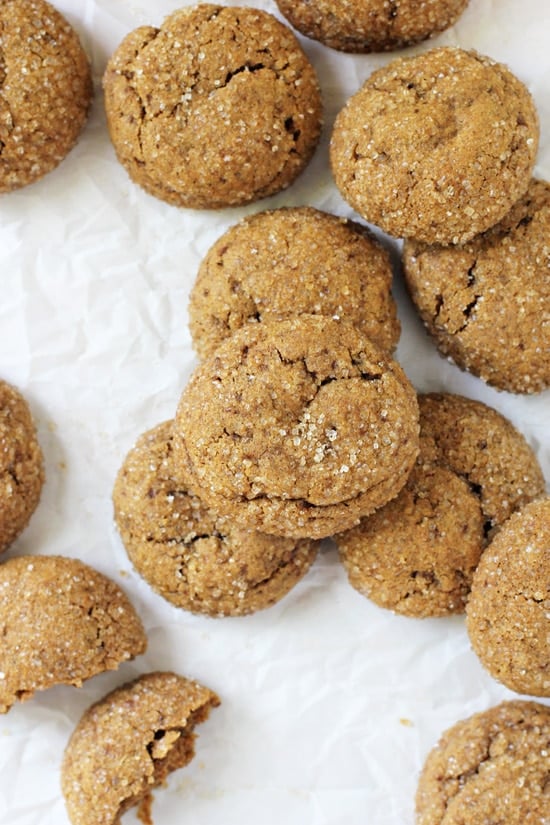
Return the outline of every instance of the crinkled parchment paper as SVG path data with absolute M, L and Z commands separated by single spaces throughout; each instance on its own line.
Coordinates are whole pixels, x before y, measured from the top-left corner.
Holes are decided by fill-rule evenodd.
M 200 260 L 215 239 L 242 216 L 275 206 L 309 204 L 347 217 L 353 214 L 337 193 L 328 168 L 328 142 L 335 114 L 373 69 L 388 62 L 392 55 L 346 56 L 301 39 L 318 72 L 324 95 L 326 125 L 323 140 L 309 168 L 287 192 L 245 208 L 208 212 L 182 211 L 149 197 L 132 183 L 117 162 L 106 132 L 100 81 L 107 58 L 127 32 L 141 24 L 159 24 L 182 0 L 58 0 L 57 5 L 79 31 L 93 64 L 96 93 L 91 116 L 79 142 L 59 168 L 38 183 L 0 198 L 0 375 L 18 386 L 29 400 L 45 454 L 48 479 L 38 511 L 8 555 L 56 553 L 79 557 L 114 578 L 129 594 L 146 623 L 149 651 L 137 660 L 87 682 L 81 690 L 63 687 L 44 692 L 0 718 L 0 823 L 8 825 L 69 825 L 59 787 L 59 766 L 65 744 L 84 708 L 124 681 L 151 669 L 172 669 L 203 682 L 218 692 L 223 703 L 198 730 L 197 758 L 155 793 L 153 813 L 156 825 L 413 825 L 413 795 L 422 761 L 442 730 L 453 722 L 512 695 L 486 675 L 470 649 L 462 618 L 415 620 L 398 617 L 371 604 L 351 588 L 329 542 L 307 577 L 277 606 L 247 618 L 216 620 L 194 616 L 166 604 L 133 572 L 114 527 L 110 497 L 116 470 L 139 434 L 172 415 L 195 362 L 187 326 L 187 297 Z M 532 91 L 540 114 L 542 137 L 536 174 L 550 180 L 550 3 L 534 0 L 473 0 L 453 29 L 410 52 L 445 43 L 471 47 L 507 63 Z M 455 391 L 485 401 L 509 417 L 536 448 L 546 476 L 550 481 L 550 393 L 524 398 L 494 391 L 438 356 L 415 315 L 397 274 L 395 286 L 404 331 L 396 354 L 417 389 Z M 255 4 L 277 14 L 274 2 L 256 0 Z M 137 823 L 134 812 L 126 814 L 124 823 Z

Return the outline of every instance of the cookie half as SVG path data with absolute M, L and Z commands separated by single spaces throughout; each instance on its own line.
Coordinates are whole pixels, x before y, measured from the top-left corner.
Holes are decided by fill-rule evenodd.
M 400 327 L 391 291 L 392 271 L 389 254 L 364 226 L 309 207 L 288 207 L 258 213 L 229 228 L 212 246 L 201 263 L 189 300 L 190 329 L 196 350 L 203 359 L 223 340 L 244 324 L 273 319 L 277 320 L 305 313 L 348 319 L 383 349 L 393 353 L 399 339 Z

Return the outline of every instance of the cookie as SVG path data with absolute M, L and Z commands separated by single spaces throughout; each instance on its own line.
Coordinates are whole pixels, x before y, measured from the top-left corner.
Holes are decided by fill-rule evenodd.
M 196 682 L 170 672 L 153 672 L 145 674 L 115 690 L 93 705 L 84 713 L 71 736 L 64 753 L 61 772 L 61 782 L 67 810 L 72 825 L 116 825 L 127 810 L 136 805 L 147 806 L 151 800 L 151 791 L 164 783 L 170 773 L 188 764 L 195 753 L 195 727 L 207 719 L 211 710 L 221 703 L 215 693 Z
M 296 540 L 240 529 L 205 506 L 180 479 L 176 480 L 172 470 L 172 421 L 167 421 L 143 434 L 126 456 L 117 476 L 113 493 L 115 520 L 128 555 L 138 573 L 165 599 L 184 609 L 213 616 L 244 615 L 269 607 L 284 597 L 306 573 L 317 556 L 318 543 L 309 539 Z
M 441 353 L 451 358 L 461 369 L 469 371 L 496 388 L 514 393 L 536 393 L 550 387 L 550 248 L 547 243 L 550 232 L 550 183 L 533 179 L 527 192 L 498 225 L 465 244 L 453 246 L 437 246 L 408 241 L 404 244 L 403 260 L 406 283 L 411 297 L 428 331 Z
M 509 825 L 541 825 L 548 819 L 548 798 L 550 767 L 550 708 L 540 703 L 524 701 L 507 701 L 459 722 L 445 732 L 426 760 L 419 779 L 416 797 L 416 825 L 480 825 L 484 823 L 505 823 Z
M 276 535 L 321 538 L 348 527 L 399 493 L 414 463 L 418 449 L 418 413 L 416 395 L 401 368 L 349 323 L 317 316 L 303 315 L 293 319 L 245 325 L 225 341 L 196 369 L 181 397 L 174 425 L 174 457 L 181 467 L 191 466 L 193 488 L 208 505 L 243 526 Z
M 501 528 L 485 552 L 475 573 L 467 609 L 467 629 L 473 649 L 490 674 L 509 688 L 520 693 L 537 696 L 550 696 L 550 677 L 548 653 L 548 642 L 550 635 L 550 498 L 545 497 L 528 504 L 512 516 Z
M 39 502 L 45 477 L 43 455 L 38 441 L 35 427 L 28 404 L 19 391 L 5 381 L 0 380 L 0 553 L 5 551 L 20 534 L 27 525 Z
M 103 81 L 109 131 L 117 156 L 133 180 L 151 194 L 176 206 L 207 209 L 241 205 L 272 195 L 290 185 L 310 161 L 321 135 L 322 105 L 316 73 L 291 30 L 265 11 L 251 8 L 201 4 L 179 10 L 167 17 L 160 28 L 142 26 L 126 36 L 109 61 Z
M 467 6 L 469 0 L 426 0 L 420 4 L 415 0 L 400 0 L 396 3 L 385 0 L 276 0 L 281 12 L 295 28 L 303 34 L 337 50 L 348 52 L 365 53 L 399 49 L 423 40 L 450 27 L 458 18 Z
M 513 510 L 544 490 L 544 480 L 536 458 L 520 433 L 498 413 L 482 404 L 459 396 L 431 394 L 419 397 L 420 417 L 420 452 L 415 466 L 399 495 L 351 530 L 335 537 L 341 559 L 353 587 L 380 606 L 411 617 L 435 617 L 464 612 L 474 573 L 490 532 Z
M 451 47 L 431 49 L 417 56 L 397 59 L 371 74 L 360 90 L 350 98 L 336 118 L 331 140 L 330 155 L 334 179 L 342 195 L 361 216 L 394 236 L 410 238 L 432 244 L 464 243 L 501 220 L 528 188 L 538 148 L 538 118 L 533 101 L 527 89 L 505 66 L 475 52 Z
M 244 324 L 264 320 L 285 318 L 302 313 L 317 314 L 348 319 L 383 349 L 391 353 L 396 347 L 400 332 L 395 303 L 391 293 L 392 270 L 389 254 L 366 228 L 361 225 L 309 207 L 289 207 L 258 213 L 229 228 L 212 246 L 202 261 L 189 301 L 190 328 L 195 349 L 203 359 L 225 338 Z
M 34 182 L 58 166 L 76 142 L 86 120 L 92 96 L 92 83 L 90 67 L 77 34 L 65 18 L 51 5 L 43 0 L 3 0 L 0 7 L 0 193 L 6 193 Z
M 0 566 L 0 636 L 2 640 L 0 651 L 0 714 L 8 711 L 15 701 L 31 698 L 35 692 L 60 684 L 80 686 L 84 680 L 104 671 L 117 669 L 120 664 L 144 652 L 146 648 L 146 636 L 140 620 L 130 602 L 118 586 L 104 575 L 76 559 L 57 556 L 24 556 L 9 559 Z

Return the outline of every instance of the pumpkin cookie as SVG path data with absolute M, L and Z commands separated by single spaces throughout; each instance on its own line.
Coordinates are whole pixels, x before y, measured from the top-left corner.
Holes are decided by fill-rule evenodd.
M 30 411 L 27 403 L 17 389 L 0 379 L 0 553 L 5 551 L 26 526 L 38 504 L 44 481 L 44 468 L 43 457 Z
M 248 528 L 286 536 L 321 538 L 348 527 L 399 493 L 414 463 L 418 449 L 418 412 L 416 396 L 401 368 L 349 323 L 304 314 L 290 320 L 244 326 L 223 342 L 209 359 L 197 368 L 181 397 L 175 421 L 174 456 L 184 470 L 189 461 L 194 488 L 208 505 Z
M 528 504 L 503 525 L 485 552 L 473 578 L 472 589 L 467 607 L 467 627 L 473 649 L 490 674 L 511 689 L 520 693 L 538 696 L 550 696 L 550 664 L 548 654 L 548 640 L 550 636 L 550 498 L 546 497 Z
M 195 348 L 203 359 L 225 338 L 245 323 L 273 319 L 280 319 L 303 313 L 317 314 L 348 319 L 383 349 L 392 352 L 396 347 L 400 332 L 395 303 L 391 294 L 392 269 L 389 254 L 366 228 L 358 224 L 309 207 L 294 207 L 262 212 L 243 220 L 225 232 L 211 248 L 201 263 L 197 279 L 191 292 L 189 305 L 190 327 Z
M 110 693 L 86 711 L 77 725 L 66 747 L 61 770 L 62 789 L 71 825 L 117 825 L 122 815 L 133 806 L 150 804 L 152 790 L 163 784 L 170 773 L 188 764 L 194 756 L 195 727 L 207 719 L 211 710 L 220 703 L 215 693 L 199 684 L 170 672 L 155 672 L 145 674 Z
M 172 469 L 172 421 L 161 424 L 142 435 L 126 457 L 116 479 L 113 495 L 116 523 L 130 559 L 136 569 L 160 595 L 179 607 L 213 616 L 244 615 L 271 606 L 287 594 L 309 569 L 317 554 L 318 543 L 309 539 L 295 540 L 240 529 L 207 508 L 180 479 L 176 481 Z
M 34 182 L 53 169 L 63 160 L 75 143 L 86 120 L 92 95 L 92 83 L 89 63 L 76 33 L 62 15 L 51 5 L 43 0 L 4 0 L 0 5 L 0 193 L 8 192 Z
M 503 65 L 473 51 L 447 47 L 433 49 L 417 56 L 398 59 L 373 73 L 337 116 L 331 142 L 331 164 L 336 183 L 342 195 L 361 216 L 395 236 L 442 244 L 465 242 L 496 224 L 527 190 L 536 157 L 538 142 L 538 120 L 533 101 L 526 87 Z
M 490 533 L 514 510 L 544 491 L 544 479 L 535 456 L 521 434 L 500 414 L 481 403 L 458 396 L 431 394 L 419 397 L 420 417 L 420 454 L 406 484 L 397 497 L 351 530 L 335 537 L 341 558 L 353 587 L 380 606 L 411 617 L 440 616 L 464 611 L 474 573 Z
M 521 701 L 507 701 L 459 722 L 445 732 L 437 745 L 428 756 L 420 776 L 416 797 L 416 824 L 421 825 L 479 825 L 483 823 L 505 823 L 509 825 L 540 825 L 548 820 L 548 793 L 550 770 L 550 708 L 540 703 Z
M 146 647 L 146 636 L 140 620 L 126 596 L 114 582 L 78 560 L 59 556 L 25 556 L 9 559 L 0 566 L 0 635 L 2 642 L 0 649 L 0 714 L 8 711 L 15 701 L 28 699 L 38 690 L 43 690 L 60 683 L 78 686 L 85 680 L 103 671 L 117 669 L 120 663 L 143 653 Z
M 386 0 L 276 0 L 280 10 L 294 27 L 303 34 L 337 50 L 359 53 L 377 52 L 402 48 L 425 39 L 448 28 L 457 20 L 468 4 L 468 0 L 425 0 L 420 4 L 415 0 L 402 0 L 390 2 Z
M 411 241 L 405 242 L 403 258 L 406 281 L 410 294 L 429 333 L 442 353 L 450 357 L 461 368 L 469 371 L 495 387 L 515 393 L 535 393 L 550 387 L 550 249 L 548 242 L 550 231 L 550 183 L 533 179 L 527 192 L 498 225 L 466 244 L 454 246 L 430 246 Z
M 267 12 L 252 8 L 202 4 L 181 9 L 166 18 L 160 29 L 144 26 L 126 36 L 108 63 L 104 79 L 105 103 L 110 134 L 118 157 L 133 180 L 151 194 L 179 207 L 216 208 L 244 204 L 273 194 L 289 186 L 309 162 L 320 138 L 322 106 L 316 73 L 291 30 Z

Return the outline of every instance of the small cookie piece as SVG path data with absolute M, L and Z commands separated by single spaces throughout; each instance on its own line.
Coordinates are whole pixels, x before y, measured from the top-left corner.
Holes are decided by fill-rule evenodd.
M 25 399 L 16 388 L 4 381 L 0 380 L 0 553 L 4 552 L 26 527 L 39 502 L 45 476 L 43 456 L 29 407 Z
M 34 182 L 52 170 L 63 160 L 75 143 L 87 118 L 93 90 L 90 67 L 77 34 L 68 22 L 54 7 L 44 0 L 4 0 L 0 4 L 0 193 L 6 193 Z
M 131 807 L 150 802 L 151 791 L 164 783 L 170 773 L 188 764 L 195 754 L 195 726 L 206 720 L 211 710 L 220 704 L 219 698 L 212 691 L 196 682 L 170 672 L 154 672 L 145 674 L 115 690 L 90 707 L 79 721 L 65 749 L 61 772 L 62 789 L 71 825 L 117 825 L 122 815 Z
M 366 228 L 361 225 L 309 207 L 288 207 L 259 213 L 244 219 L 224 233 L 209 250 L 202 262 L 189 301 L 190 328 L 195 348 L 201 358 L 206 357 L 225 338 L 245 323 L 273 319 L 282 319 L 303 313 L 316 314 L 348 319 L 379 346 L 391 353 L 396 347 L 400 332 L 395 303 L 391 294 L 392 269 L 389 254 Z
M 450 27 L 462 13 L 468 4 L 468 0 L 425 0 L 419 5 L 418 0 L 402 0 L 398 2 L 385 0 L 276 0 L 278 7 L 293 26 L 303 34 L 337 50 L 356 53 L 378 52 L 399 49 L 426 39 Z
M 548 820 L 548 794 L 550 770 L 550 708 L 540 703 L 521 701 L 507 701 L 459 722 L 446 731 L 428 756 L 420 776 L 416 796 L 416 825 L 480 825 L 484 823 L 505 823 L 509 825 L 541 825 Z
M 309 539 L 296 540 L 240 529 L 207 508 L 180 479 L 176 480 L 172 470 L 172 421 L 167 421 L 144 433 L 127 455 L 116 478 L 113 494 L 115 520 L 127 553 L 135 568 L 160 595 L 177 606 L 195 612 L 214 616 L 245 615 L 273 605 L 287 594 L 309 569 L 317 555 L 318 543 Z
M 291 30 L 267 12 L 252 8 L 203 4 L 178 10 L 167 17 L 160 28 L 143 26 L 126 36 L 111 58 L 104 76 L 105 103 L 109 130 L 118 158 L 133 180 L 151 194 L 176 206 L 207 209 L 241 205 L 274 194 L 290 185 L 310 161 L 321 135 L 322 105 L 316 73 Z
M 428 331 L 442 354 L 449 356 L 459 367 L 472 373 L 496 388 L 516 393 L 537 393 L 550 386 L 550 249 L 548 242 L 550 231 L 550 183 L 533 179 L 527 192 L 499 224 L 466 244 L 453 246 L 434 246 L 408 241 L 404 244 L 403 261 L 407 286 L 413 301 Z
M 548 656 L 550 632 L 550 498 L 546 497 L 530 503 L 513 515 L 501 528 L 483 555 L 473 579 L 472 588 L 467 607 L 467 629 L 473 649 L 490 674 L 509 688 L 520 693 L 537 696 L 550 696 L 550 661 Z
M 133 607 L 121 589 L 110 579 L 77 559 L 55 556 L 25 556 L 12 558 L 0 565 L 0 635 L 2 642 L 0 649 L 0 713 L 6 713 L 16 701 L 30 699 L 37 690 L 43 690 L 58 684 L 81 686 L 83 681 L 106 670 L 116 670 L 121 662 L 131 659 L 145 651 L 147 642 L 143 626 Z
M 536 109 L 527 88 L 503 65 L 473 51 L 444 46 L 413 57 L 397 59 L 372 74 L 358 92 L 350 98 L 336 118 L 330 148 L 333 175 L 341 194 L 362 217 L 395 236 L 442 244 L 465 242 L 496 224 L 527 190 L 536 158 L 539 132 Z
M 544 491 L 544 478 L 535 456 L 521 434 L 500 414 L 479 402 L 447 394 L 419 395 L 420 419 L 420 452 L 415 466 L 399 495 L 351 530 L 335 537 L 343 564 L 353 587 L 380 606 L 411 617 L 435 617 L 464 611 L 474 573 L 487 541 L 487 535 L 513 511 Z
M 183 470 L 190 465 L 193 488 L 209 506 L 248 528 L 285 536 L 320 538 L 349 527 L 399 493 L 414 463 L 418 449 L 418 411 L 416 395 L 401 368 L 349 323 L 303 314 L 291 320 L 245 325 L 222 343 L 213 354 L 196 369 L 182 395 L 176 415 L 174 433 L 174 457 Z

